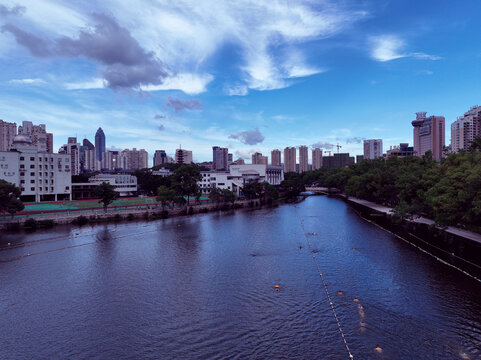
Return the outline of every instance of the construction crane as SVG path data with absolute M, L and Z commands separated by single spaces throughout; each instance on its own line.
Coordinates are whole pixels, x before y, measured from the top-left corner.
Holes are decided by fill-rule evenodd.
M 341 144 L 340 146 L 339 143 L 335 144 L 331 144 L 327 143 L 324 145 L 333 146 L 331 147 L 335 147 L 337 148 L 337 152 L 339 155 L 339 151 L 341 147 L 342 148 Z M 325 151 L 328 152 L 330 153 L 330 151 Z M 329 155 L 330 157 L 330 154 Z

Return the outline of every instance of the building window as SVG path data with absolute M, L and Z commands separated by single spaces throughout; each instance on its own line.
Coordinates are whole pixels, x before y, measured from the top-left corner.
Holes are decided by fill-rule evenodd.
M 35 161 L 35 158 L 34 157 L 30 157 L 30 161 Z
M 23 155 L 21 158 L 20 156 L 20 161 L 23 161 L 24 159 Z
M 25 183 L 25 180 L 20 180 L 20 183 L 23 184 Z
M 21 190 L 22 192 L 25 191 L 25 188 L 21 187 Z
M 24 169 L 25 168 L 23 164 L 20 164 L 20 169 Z
M 25 173 L 24 172 L 20 172 L 20 176 L 25 176 Z
M 33 165 L 32 163 L 30 166 L 31 169 L 34 169 L 35 167 L 34 163 Z
M 35 188 L 33 187 L 31 187 L 31 191 L 35 191 Z
M 69 190 L 71 188 L 68 186 L 66 186 L 66 190 Z
M 35 183 L 35 180 L 33 179 L 29 182 L 33 184 Z
M 42 187 L 39 187 L 39 190 L 42 191 Z
M 35 176 L 35 174 L 36 173 L 32 172 L 31 171 L 30 176 Z

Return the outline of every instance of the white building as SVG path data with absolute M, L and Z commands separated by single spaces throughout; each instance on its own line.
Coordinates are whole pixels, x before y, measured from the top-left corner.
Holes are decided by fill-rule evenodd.
M 307 146 L 300 146 L 299 149 L 299 173 L 307 172 L 309 170 L 308 161 L 308 150 Z
M 281 166 L 281 151 L 277 149 L 271 151 L 271 165 L 274 166 Z
M 371 139 L 369 140 L 364 140 L 364 151 L 363 158 L 366 159 L 375 159 L 383 156 L 383 150 L 382 139 Z
M 26 202 L 35 201 L 46 201 L 71 200 L 71 179 L 70 156 L 67 154 L 56 154 L 43 152 L 39 152 L 37 146 L 33 144 L 31 138 L 25 135 L 17 135 L 14 139 L 11 147 L 11 151 L 5 152 L 0 152 L 0 179 L 10 182 L 21 188 L 21 199 Z
M 208 194 L 212 188 L 228 189 L 239 195 L 246 183 L 259 182 L 267 182 L 272 185 L 279 185 L 284 179 L 284 173 L 282 168 L 278 166 L 269 166 L 265 164 L 248 164 L 236 165 L 232 164 L 229 172 L 213 172 L 205 171 L 201 172 L 202 176 L 202 180 L 197 183 L 199 185 L 203 194 Z
M 72 183 L 73 191 L 73 197 L 75 200 L 80 199 L 89 199 L 94 198 L 94 191 L 97 186 L 104 182 L 114 186 L 114 190 L 118 193 L 120 197 L 133 196 L 137 194 L 137 177 L 129 174 L 99 174 L 89 178 L 89 182 L 85 183 Z
M 481 136 L 481 106 L 474 106 L 461 117 L 451 124 L 451 148 L 453 152 L 458 152 L 461 150 L 468 151 L 470 147 L 473 140 L 477 137 Z
M 35 125 L 29 121 L 23 121 L 22 126 L 18 126 L 18 135 L 25 135 L 30 137 L 33 145 L 37 146 L 39 152 L 46 152 L 53 153 L 53 133 L 47 133 L 45 124 Z

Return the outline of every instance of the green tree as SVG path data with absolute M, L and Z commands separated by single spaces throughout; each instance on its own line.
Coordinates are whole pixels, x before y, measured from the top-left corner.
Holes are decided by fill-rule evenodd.
M 219 188 L 213 187 L 215 188 L 212 188 L 209 194 L 209 199 L 214 202 L 218 204 L 221 202 L 223 194 L 221 190 Z
M 232 191 L 228 189 L 222 189 L 222 195 L 224 203 L 234 203 L 236 199 L 236 194 Z
M 256 199 L 261 197 L 263 193 L 263 185 L 260 183 L 256 182 L 252 182 L 250 183 L 246 183 L 243 188 L 243 192 L 245 197 L 248 199 Z
M 188 206 L 191 196 L 196 196 L 200 190 L 200 189 L 197 183 L 198 181 L 203 180 L 198 166 L 194 164 L 189 164 L 187 165 L 183 165 L 176 170 L 172 178 L 172 182 L 173 186 L 177 193 L 187 197 L 187 201 L 186 203 Z
M 107 207 L 118 197 L 118 193 L 114 190 L 114 186 L 106 182 L 103 182 L 97 186 L 94 191 L 94 195 L 95 197 L 100 199 L 98 202 L 103 204 L 105 213 L 107 211 Z
M 282 182 L 280 187 L 283 194 L 288 198 L 293 198 L 298 196 L 301 192 L 305 191 L 305 187 L 302 178 L 299 174 L 290 172 L 290 173 L 285 174 L 285 180 Z
M 0 213 L 8 213 L 12 215 L 12 218 L 15 213 L 24 209 L 24 204 L 19 198 L 21 194 L 21 189 L 13 184 L 8 182 L 4 180 L 0 180 Z
M 176 192 L 172 189 L 171 189 L 166 186 L 162 185 L 158 187 L 156 200 L 160 202 L 161 202 L 162 208 L 164 210 L 166 205 L 169 203 L 174 201 L 176 196 Z

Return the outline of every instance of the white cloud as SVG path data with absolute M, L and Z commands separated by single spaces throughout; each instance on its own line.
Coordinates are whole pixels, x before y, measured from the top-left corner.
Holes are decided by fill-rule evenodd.
M 239 85 L 235 86 L 231 86 L 233 87 L 226 86 L 224 89 L 224 91 L 227 95 L 232 96 L 244 96 L 248 94 L 248 87 L 244 85 Z
M 82 82 L 73 82 L 65 83 L 63 87 L 69 90 L 77 90 L 96 89 L 100 89 L 105 87 L 105 83 L 103 79 L 97 78 Z
M 163 83 L 159 85 L 154 85 L 146 86 L 142 87 L 142 90 L 150 91 L 167 90 L 180 90 L 187 94 L 192 95 L 200 94 L 207 91 L 207 85 L 215 78 L 210 74 L 203 74 L 181 73 L 164 79 Z
M 37 84 L 38 85 L 47 83 L 42 79 L 38 78 L 26 78 L 24 79 L 15 79 L 9 80 L 9 83 L 14 84 L 33 84 L 33 85 Z
M 372 47 L 371 54 L 372 58 L 378 61 L 384 62 L 389 61 L 400 58 L 408 56 L 400 51 L 406 46 L 404 41 L 398 37 L 391 35 L 383 35 L 371 38 Z
M 375 60 L 385 62 L 401 58 L 411 57 L 416 59 L 427 60 L 439 60 L 443 58 L 435 55 L 426 54 L 421 52 L 403 52 L 406 46 L 406 42 L 398 36 L 392 35 L 381 35 L 381 36 L 370 37 L 371 49 L 371 57 Z
M 247 95 L 247 89 L 265 90 L 282 89 L 292 84 L 288 79 L 309 76 L 322 71 L 308 64 L 299 46 L 306 42 L 331 36 L 339 33 L 367 14 L 363 12 L 354 11 L 342 4 L 327 0 L 322 2 L 309 0 L 292 1 L 250 0 L 240 0 L 233 2 L 220 2 L 216 0 L 192 0 L 164 1 L 138 0 L 135 7 L 129 0 L 106 0 L 95 5 L 72 2 L 67 5 L 59 0 L 29 1 L 17 0 L 27 8 L 24 19 L 17 25 L 39 34 L 48 34 L 52 39 L 61 35 L 76 37 L 80 29 L 89 29 L 93 26 L 88 14 L 95 13 L 110 14 L 116 18 L 121 26 L 127 28 L 144 49 L 152 52 L 171 69 L 179 74 L 167 79 L 163 84 L 151 90 L 179 89 L 189 94 L 196 94 L 206 91 L 206 87 L 213 79 L 212 75 L 203 73 L 202 69 L 208 60 L 226 45 L 233 46 L 239 55 L 239 74 L 235 74 L 243 83 L 228 87 L 227 93 L 234 95 Z M 300 55 L 294 61 L 288 56 L 291 52 Z

